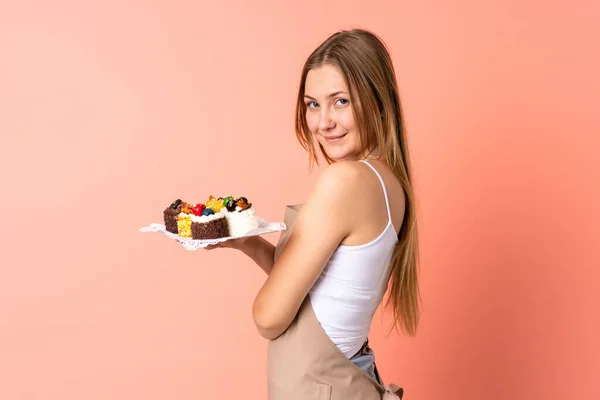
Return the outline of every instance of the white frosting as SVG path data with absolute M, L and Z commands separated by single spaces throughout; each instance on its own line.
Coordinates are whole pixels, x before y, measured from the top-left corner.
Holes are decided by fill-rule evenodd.
M 194 222 L 205 223 L 216 219 L 223 218 L 224 218 L 224 213 L 220 212 L 214 214 L 206 216 L 202 215 L 202 216 L 191 215 L 191 219 L 193 223 Z
M 255 213 L 254 208 L 249 208 L 243 211 L 228 212 L 224 214 L 228 222 L 230 236 L 241 236 L 247 233 L 252 230 L 257 229 L 259 225 L 259 220 Z

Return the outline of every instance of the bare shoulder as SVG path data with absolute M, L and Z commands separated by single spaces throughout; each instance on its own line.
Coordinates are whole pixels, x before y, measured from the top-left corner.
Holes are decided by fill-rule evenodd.
M 388 202 L 394 228 L 398 231 L 401 227 L 405 211 L 404 196 L 402 186 L 389 167 L 383 161 L 373 160 L 368 163 L 352 161 L 337 162 L 324 169 L 315 189 L 315 195 L 322 199 L 318 202 L 330 201 L 336 205 L 331 212 L 336 216 L 339 223 L 343 225 L 345 234 L 342 244 L 351 246 L 365 244 L 378 237 L 389 221 L 389 215 L 387 211 L 386 202 Z
M 325 167 L 318 178 L 314 188 L 314 193 L 319 194 L 338 197 L 343 196 L 366 187 L 366 183 L 365 179 L 368 173 L 367 167 L 363 163 L 352 161 L 339 161 Z
M 354 214 L 356 209 L 356 197 L 365 192 L 366 176 L 361 162 L 345 161 L 340 161 L 328 165 L 322 169 L 299 215 L 297 225 L 305 228 L 305 232 L 318 230 L 322 226 L 326 226 L 329 233 L 338 243 L 346 237 L 354 228 L 355 219 L 347 217 Z

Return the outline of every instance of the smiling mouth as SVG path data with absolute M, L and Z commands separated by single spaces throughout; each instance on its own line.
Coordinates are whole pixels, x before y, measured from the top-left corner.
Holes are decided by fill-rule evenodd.
M 321 136 L 328 142 L 335 142 L 339 140 L 347 135 L 347 133 L 344 133 L 346 134 L 335 136 Z

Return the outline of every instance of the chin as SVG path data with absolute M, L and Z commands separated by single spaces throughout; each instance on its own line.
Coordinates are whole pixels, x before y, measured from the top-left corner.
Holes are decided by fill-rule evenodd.
M 355 152 L 350 151 L 344 148 L 330 147 L 323 146 L 326 153 L 329 158 L 335 161 L 351 160 L 355 158 Z
M 331 159 L 335 161 L 339 161 L 352 160 L 358 159 L 356 155 L 360 153 L 359 144 L 355 142 L 352 138 L 347 135 L 338 141 L 333 143 L 328 141 L 321 137 L 317 137 L 318 142 L 322 147 L 326 155 Z

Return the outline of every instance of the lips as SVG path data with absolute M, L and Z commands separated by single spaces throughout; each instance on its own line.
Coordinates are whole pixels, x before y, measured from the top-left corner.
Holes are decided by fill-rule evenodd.
M 341 135 L 331 136 L 323 136 L 324 139 L 329 142 L 334 142 L 346 136 L 348 134 L 346 133 L 345 133 Z

